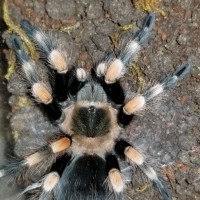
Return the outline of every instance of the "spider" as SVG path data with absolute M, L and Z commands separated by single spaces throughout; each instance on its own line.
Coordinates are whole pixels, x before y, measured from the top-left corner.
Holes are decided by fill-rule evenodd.
M 13 49 L 19 62 L 28 90 L 29 97 L 35 100 L 47 116 L 49 120 L 59 128 L 60 132 L 56 133 L 56 137 L 49 137 L 44 145 L 37 144 L 37 149 L 31 154 L 26 155 L 11 162 L 1 168 L 0 173 L 1 178 L 8 176 L 17 178 L 23 175 L 25 171 L 37 171 L 38 167 L 43 164 L 45 174 L 22 191 L 24 193 L 37 189 L 39 190 L 36 200 L 51 199 L 62 200 L 79 199 L 83 200 L 90 199 L 124 199 L 123 193 L 125 190 L 126 184 L 118 160 L 125 160 L 132 168 L 137 167 L 156 186 L 163 200 L 168 200 L 172 199 L 170 194 L 163 180 L 147 162 L 144 155 L 130 143 L 123 139 L 124 128 L 131 123 L 135 115 L 144 110 L 146 105 L 166 90 L 173 86 L 189 73 L 191 66 L 187 63 L 177 68 L 177 70 L 170 75 L 141 94 L 127 95 L 120 83 L 120 78 L 124 76 L 126 72 L 126 67 L 135 58 L 149 36 L 155 21 L 155 14 L 150 12 L 145 19 L 142 27 L 119 54 L 109 53 L 96 66 L 92 68 L 90 73 L 86 72 L 83 68 L 73 67 L 69 65 L 69 58 L 57 42 L 32 25 L 27 20 L 22 20 L 21 26 L 30 39 L 34 42 L 44 61 L 48 68 L 47 78 L 44 78 L 37 69 L 36 64 L 27 54 L 19 37 L 13 33 L 10 37 L 10 48 Z M 48 161 L 47 165 L 44 164 Z

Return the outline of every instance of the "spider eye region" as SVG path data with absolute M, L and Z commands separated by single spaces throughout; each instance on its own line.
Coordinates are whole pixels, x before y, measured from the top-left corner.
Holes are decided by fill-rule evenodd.
M 83 135 L 87 137 L 91 137 L 93 138 L 95 137 L 104 135 L 109 132 L 109 130 L 111 125 L 110 114 L 108 109 L 100 107 L 96 107 L 92 105 L 90 105 L 86 107 L 81 107 L 75 108 L 73 117 L 72 118 L 73 128 L 73 132 L 77 134 Z

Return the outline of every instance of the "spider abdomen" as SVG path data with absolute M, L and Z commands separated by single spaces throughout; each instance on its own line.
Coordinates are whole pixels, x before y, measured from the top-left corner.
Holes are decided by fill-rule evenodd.
M 105 182 L 107 176 L 106 169 L 106 162 L 101 157 L 97 156 L 84 155 L 82 156 L 77 156 L 73 158 L 71 162 L 65 169 L 59 184 L 60 185 L 59 190 L 59 196 L 58 200 L 62 200 L 71 199 L 75 200 L 86 199 L 97 199 L 97 195 L 99 200 L 100 199 L 106 199 L 106 195 L 108 192 L 106 187 Z

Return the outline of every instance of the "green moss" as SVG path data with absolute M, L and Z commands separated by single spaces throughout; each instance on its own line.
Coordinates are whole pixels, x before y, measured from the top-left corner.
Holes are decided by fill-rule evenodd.
M 22 108 L 26 107 L 30 105 L 31 105 L 31 100 L 25 96 L 17 96 L 16 102 L 16 106 Z
M 6 79 L 9 80 L 15 69 L 16 61 L 16 57 L 13 51 L 10 50 L 9 52 L 8 59 L 8 68 L 7 72 L 5 76 Z
M 156 12 L 162 14 L 160 15 L 166 16 L 166 11 L 162 8 L 161 4 L 162 0 L 136 0 L 134 1 L 135 7 L 136 9 L 149 12 Z
M 18 141 L 20 134 L 18 131 L 12 131 L 12 134 L 15 141 Z
M 136 28 L 136 24 L 128 24 L 126 25 L 118 27 L 121 29 L 119 30 L 125 31 L 132 30 Z
M 70 35 L 72 31 L 78 29 L 80 26 L 80 22 L 78 22 L 73 25 L 65 27 L 62 27 L 61 26 L 60 31 L 68 33 Z
M 142 76 L 139 68 L 135 62 L 131 67 L 130 70 L 130 75 L 133 77 L 135 77 L 136 75 L 137 79 L 138 87 L 138 91 L 136 92 L 141 93 L 142 90 L 144 85 L 144 80 Z
M 136 192 L 140 193 L 145 191 L 151 187 L 151 184 L 147 184 L 143 185 L 143 186 L 136 189 Z
M 8 27 L 8 28 L 7 32 L 10 34 L 14 33 L 18 35 L 20 35 L 19 36 L 23 42 L 25 50 L 28 52 L 33 60 L 35 60 L 37 59 L 37 55 L 35 46 L 34 45 L 29 39 L 25 33 L 21 28 L 20 25 L 14 23 L 11 18 L 9 14 L 9 5 L 8 0 L 5 0 L 3 6 L 3 17 L 4 21 Z M 9 66 L 8 71 L 5 77 L 6 77 L 7 81 L 8 80 L 14 71 L 14 70 L 16 63 L 16 59 L 14 58 L 14 54 L 10 54 L 8 62 Z

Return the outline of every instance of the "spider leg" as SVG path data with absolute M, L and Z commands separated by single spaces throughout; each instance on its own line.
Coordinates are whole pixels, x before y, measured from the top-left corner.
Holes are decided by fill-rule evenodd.
M 189 74 L 191 66 L 190 65 L 186 63 L 177 68 L 177 69 L 172 75 L 165 78 L 164 80 L 150 88 L 145 92 L 143 94 L 139 94 L 132 98 L 133 99 L 126 100 L 119 113 L 119 122 L 124 125 L 128 125 L 130 122 L 133 115 L 145 109 L 146 104 L 151 101 L 166 90 L 176 85 L 178 81 L 182 79 L 188 74 Z
M 124 183 L 120 169 L 119 164 L 115 155 L 110 154 L 106 156 L 106 165 L 108 176 L 108 181 L 111 191 L 112 189 L 115 193 L 119 193 L 123 192 L 125 186 Z
M 60 153 L 64 154 L 69 147 L 70 147 L 71 143 L 70 139 L 67 137 L 63 137 L 60 139 L 50 143 L 49 145 L 42 148 L 36 152 L 32 154 L 27 156 L 25 159 L 21 159 L 15 162 L 13 162 L 0 169 L 0 178 L 2 177 L 14 175 L 15 176 L 16 174 L 16 176 L 20 174 L 20 171 L 23 171 L 23 169 L 28 169 L 33 167 L 50 157 L 57 157 Z
M 70 77 L 71 75 L 71 79 L 68 80 L 70 80 L 69 84 L 68 93 L 73 96 L 75 96 L 82 87 L 86 84 L 87 80 L 87 75 L 86 71 L 82 68 L 72 68 L 72 69 L 69 74 Z
M 125 99 L 125 95 L 123 90 L 119 82 L 120 81 L 113 82 L 115 83 L 107 84 L 105 81 L 105 76 L 107 69 L 109 65 L 115 57 L 116 56 L 112 53 L 114 52 L 108 52 L 105 57 L 98 65 L 96 68 L 96 70 L 92 69 L 92 74 L 94 77 L 100 84 L 103 88 L 109 98 L 116 104 L 123 104 L 123 103 Z
M 52 92 L 51 86 L 43 81 L 42 82 L 42 78 L 36 69 L 36 64 L 30 59 L 28 55 L 25 51 L 22 44 L 21 40 L 15 35 L 11 35 L 10 39 L 12 44 L 11 48 L 15 51 L 17 58 L 19 61 L 25 76 L 28 86 L 29 87 L 31 88 L 30 91 L 31 94 L 37 102 L 41 103 L 46 111 L 50 119 L 57 120 L 61 117 L 62 113 L 61 108 L 53 97 Z
M 22 19 L 21 24 L 21 25 L 23 29 L 26 33 L 34 42 L 44 58 L 48 61 L 50 68 L 52 72 L 55 77 L 55 92 L 57 100 L 60 102 L 67 100 L 68 94 L 74 95 L 83 87 L 85 83 L 87 78 L 87 74 L 83 68 L 70 68 L 69 63 L 70 65 L 70 60 L 69 56 L 66 55 L 55 38 L 50 39 L 52 38 L 47 37 L 44 33 L 33 26 L 27 21 Z
M 126 70 L 126 65 L 128 65 L 137 55 L 143 44 L 147 39 L 153 27 L 155 20 L 155 15 L 154 13 L 150 13 L 146 18 L 142 28 L 136 35 L 134 39 L 134 40 L 131 41 L 120 54 L 117 58 L 113 59 L 112 62 L 109 63 L 109 65 L 105 74 L 105 81 L 107 84 L 111 84 L 115 82 L 125 74 Z
M 55 162 L 52 166 L 49 173 L 46 175 L 43 181 L 42 189 L 42 193 L 40 195 L 39 200 L 48 199 L 49 199 L 48 197 L 53 194 L 56 193 L 58 185 L 59 182 L 66 167 L 70 162 L 71 158 L 70 156 L 66 156 L 66 154 L 63 155 L 57 158 Z
M 38 197 L 37 195 L 37 199 L 42 200 L 47 199 L 51 199 L 55 192 L 56 193 L 59 181 L 66 166 L 68 165 L 71 158 L 71 157 L 65 154 L 62 155 L 56 158 L 56 161 L 53 163 L 51 168 L 47 174 L 40 180 L 28 186 L 22 191 L 14 196 L 12 199 L 20 199 L 21 196 L 25 194 L 30 192 L 32 190 L 37 189 L 40 191 Z
M 20 193 L 16 194 L 10 198 L 6 200 L 18 199 L 16 200 L 18 200 L 26 193 L 32 190 L 36 189 L 41 188 L 42 184 L 41 182 L 36 182 L 38 183 L 34 183 L 28 186 L 22 191 Z
M 145 159 L 141 153 L 130 145 L 129 143 L 123 140 L 121 140 L 116 143 L 115 150 L 116 151 L 118 155 L 125 157 L 126 160 L 132 165 L 136 165 L 154 184 L 158 189 L 160 193 L 164 200 L 171 200 L 171 196 L 168 190 L 161 179 L 158 176 L 154 169 L 145 162 Z
M 44 176 L 44 178 L 39 181 L 35 183 L 33 183 L 25 188 L 24 190 L 17 194 L 12 197 L 12 199 L 20 199 L 24 194 L 28 193 L 33 190 L 36 189 L 42 190 L 41 191 L 41 193 L 37 199 L 42 200 L 46 199 L 50 199 L 50 195 L 51 197 L 56 187 L 57 186 L 60 179 L 60 177 L 58 173 L 56 172 L 51 172 Z
M 124 50 L 120 53 L 118 57 L 117 57 L 112 53 L 107 54 L 103 60 L 97 65 L 96 70 L 96 76 L 99 81 L 103 87 L 108 96 L 109 96 L 114 103 L 119 104 L 123 104 L 123 103 L 125 99 L 125 95 L 123 90 L 118 81 L 125 74 L 126 70 L 126 65 L 128 65 L 137 55 L 143 44 L 147 39 L 153 27 L 155 19 L 155 14 L 151 13 L 146 17 L 146 18 L 142 28 L 136 35 L 134 39 L 128 44 L 127 45 Z
M 40 195 L 39 200 L 49 199 L 49 198 L 54 191 L 55 191 L 56 187 L 58 184 L 60 180 L 60 175 L 56 172 L 51 172 L 47 174 L 44 178 L 42 185 L 42 193 Z

